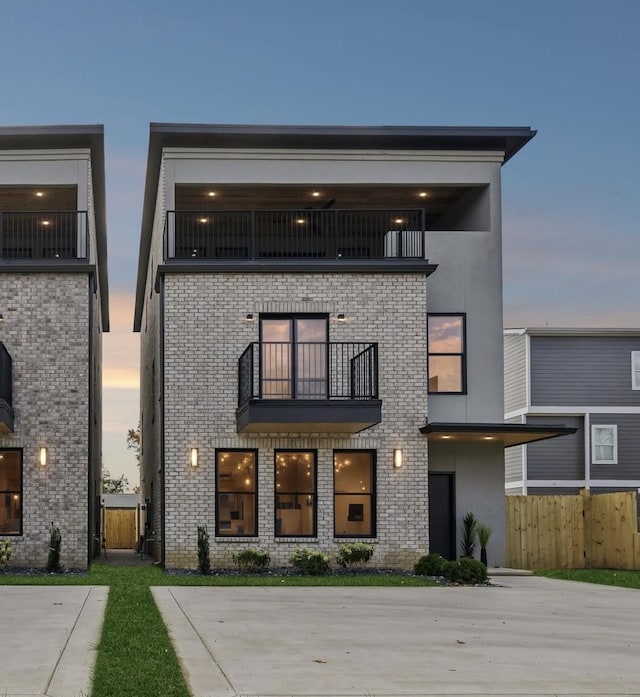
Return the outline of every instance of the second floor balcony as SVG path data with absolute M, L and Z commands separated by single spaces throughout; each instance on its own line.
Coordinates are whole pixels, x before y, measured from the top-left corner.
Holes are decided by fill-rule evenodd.
M 232 210 L 168 211 L 165 230 L 165 259 L 214 261 L 222 264 L 237 261 L 281 262 L 288 259 L 315 261 L 392 260 L 399 261 L 424 260 L 425 214 L 424 209 L 335 209 L 323 210 L 302 209 L 298 210 Z
M 238 360 L 238 408 L 236 414 L 238 432 L 358 432 L 379 423 L 381 419 L 381 401 L 378 395 L 378 347 L 376 343 L 340 342 L 251 342 Z
M 23 263 L 55 263 L 59 261 L 81 260 L 85 262 L 88 258 L 88 228 L 86 211 L 0 211 L 0 261 Z

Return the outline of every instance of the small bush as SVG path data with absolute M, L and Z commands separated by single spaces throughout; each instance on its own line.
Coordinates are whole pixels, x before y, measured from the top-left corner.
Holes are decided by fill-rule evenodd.
M 61 541 L 61 534 L 59 528 L 55 526 L 51 522 L 50 529 L 50 539 L 48 551 L 47 565 L 46 567 L 48 572 L 57 572 L 60 567 Z
M 479 561 L 466 557 L 456 561 L 449 561 L 444 563 L 442 570 L 442 575 L 448 580 L 454 583 L 469 585 L 483 583 L 487 581 L 487 567 Z
M 302 574 L 307 575 L 323 575 L 328 573 L 330 569 L 330 564 L 329 557 L 318 550 L 312 550 L 302 547 L 295 549 L 289 561 L 296 570 Z
M 270 564 L 270 555 L 268 551 L 254 548 L 249 548 L 233 554 L 233 559 L 240 570 L 251 572 L 258 572 L 266 570 Z
M 437 553 L 431 553 L 421 557 L 414 566 L 414 572 L 416 575 L 435 576 L 442 576 L 443 565 L 448 561 L 441 555 Z
M 371 559 L 374 553 L 374 546 L 370 544 L 360 543 L 348 543 L 340 545 L 338 553 L 336 557 L 336 561 L 339 566 L 343 568 L 354 566 L 356 565 L 363 566 Z
M 198 526 L 197 531 L 198 563 L 198 572 L 205 575 L 210 573 L 209 538 L 206 526 Z
M 0 541 L 0 566 L 6 566 L 8 562 L 12 555 L 13 551 L 10 541 Z

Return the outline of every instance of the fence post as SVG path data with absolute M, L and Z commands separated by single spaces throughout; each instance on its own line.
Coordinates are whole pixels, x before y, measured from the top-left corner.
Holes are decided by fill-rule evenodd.
M 583 508 L 582 512 L 584 520 L 584 553 L 585 557 L 584 562 L 584 568 L 591 568 L 592 560 L 592 527 L 593 523 L 592 519 L 591 494 L 589 489 L 582 489 L 580 492 L 582 498 Z

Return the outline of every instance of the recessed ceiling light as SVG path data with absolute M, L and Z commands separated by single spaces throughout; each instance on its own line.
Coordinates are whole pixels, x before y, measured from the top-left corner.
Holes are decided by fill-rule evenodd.
M 198 221 L 199 222 L 204 224 L 209 222 L 209 219 L 205 217 L 201 218 L 199 218 Z
M 443 435 L 442 438 L 445 439 L 449 439 L 452 437 L 449 435 Z
M 312 196 L 314 197 L 318 197 L 320 196 L 320 192 L 318 191 L 314 191 L 313 193 L 312 191 Z
M 208 197 L 214 197 L 216 196 L 216 192 L 214 191 L 209 191 L 207 194 Z
M 37 191 L 35 195 L 38 197 L 43 197 L 44 195 L 45 194 L 41 191 Z
M 48 220 L 44 220 L 40 223 L 44 226 L 48 226 L 50 225 L 50 221 Z
M 298 218 L 296 221 L 297 224 L 305 224 L 306 222 L 306 220 L 302 218 Z
M 424 198 L 426 198 L 428 196 L 428 192 L 424 191 L 420 191 L 422 192 L 419 192 L 419 197 Z
M 485 436 L 484 439 L 487 440 L 493 440 L 493 437 L 491 436 Z
M 404 222 L 405 221 L 401 218 L 396 218 L 395 221 L 395 223 L 400 224 Z

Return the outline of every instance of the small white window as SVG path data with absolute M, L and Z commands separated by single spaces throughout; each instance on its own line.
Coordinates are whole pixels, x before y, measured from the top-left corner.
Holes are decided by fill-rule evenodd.
M 592 462 L 595 464 L 617 464 L 617 425 L 592 425 L 591 433 L 592 437 Z
M 632 382 L 632 390 L 640 390 L 640 351 L 633 351 L 631 354 Z

